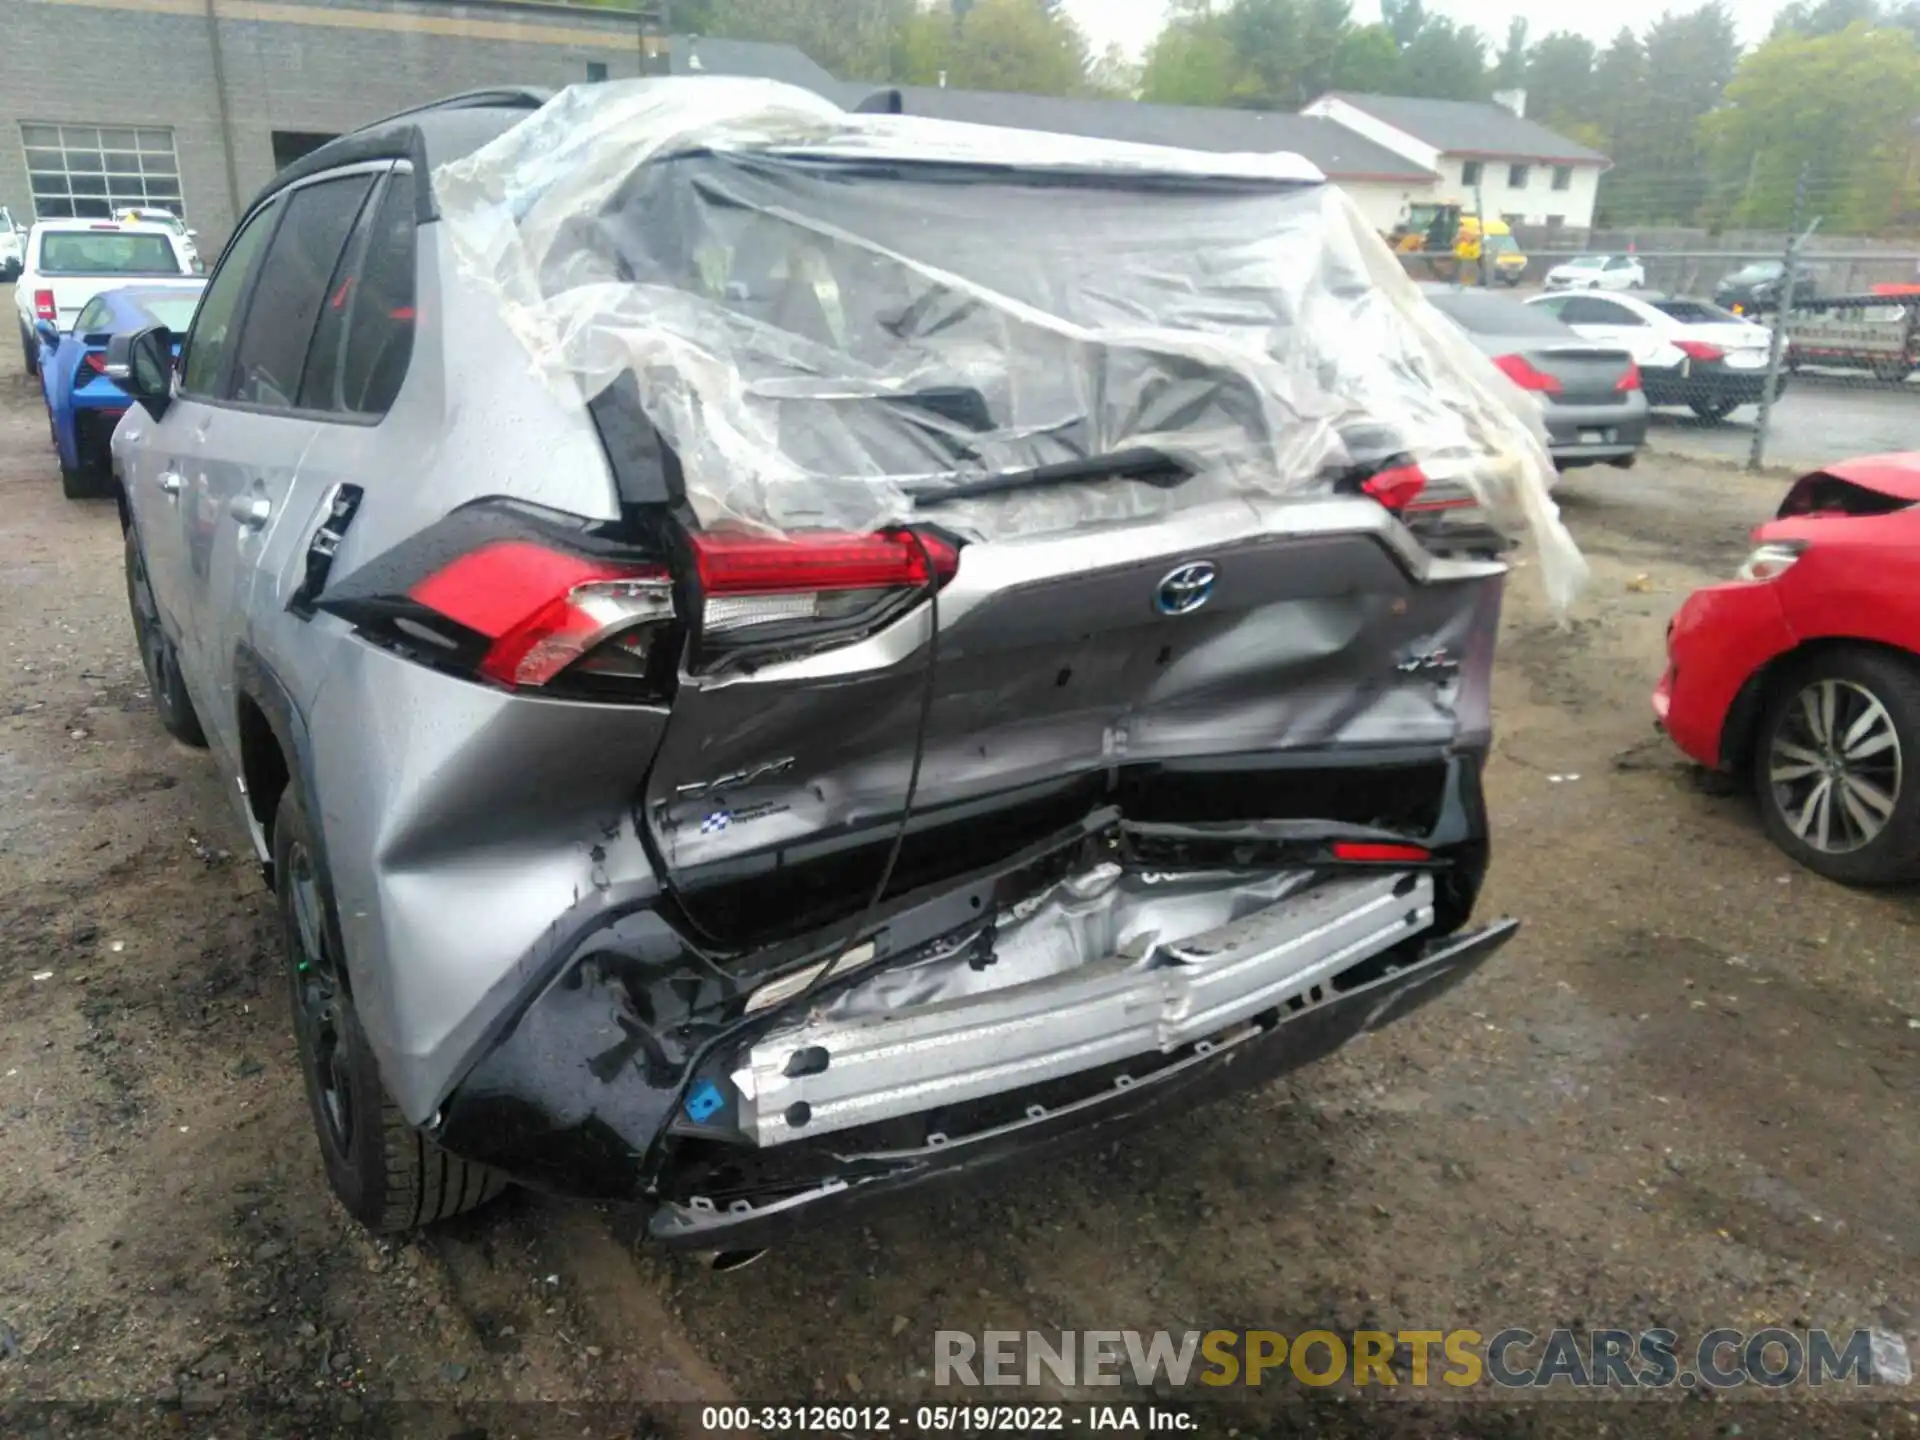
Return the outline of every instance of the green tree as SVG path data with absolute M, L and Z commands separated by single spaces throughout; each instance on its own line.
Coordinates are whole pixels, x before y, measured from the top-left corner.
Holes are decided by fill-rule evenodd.
M 1811 36 L 1837 34 L 1855 23 L 1878 24 L 1882 18 L 1882 9 L 1877 0 L 1794 0 L 1776 14 L 1771 35 L 1776 37 L 1788 32 Z
M 1526 86 L 1529 60 L 1528 42 L 1530 26 L 1525 17 L 1515 16 L 1510 20 L 1506 41 L 1495 66 L 1492 85 L 1495 90 L 1519 89 Z
M 1486 38 L 1473 26 L 1458 26 L 1446 17 L 1428 16 L 1411 41 L 1403 47 L 1401 59 L 1401 91 L 1408 95 L 1461 100 L 1485 100 L 1490 90 Z
M 1396 93 L 1400 85 L 1401 53 L 1391 31 L 1383 23 L 1350 28 L 1343 37 L 1335 57 L 1332 89 L 1364 93 Z
M 1222 106 L 1230 103 L 1240 82 L 1241 66 L 1220 18 L 1204 13 L 1176 15 L 1158 34 L 1146 54 L 1142 69 L 1140 98 L 1151 102 L 1200 106 Z
M 1914 116 L 1920 113 L 1920 50 L 1909 31 L 1857 21 L 1836 34 L 1814 35 L 1785 30 L 1744 58 L 1725 93 L 1726 104 L 1703 121 L 1701 131 L 1728 199 L 1728 217 L 1737 224 L 1776 227 L 1788 223 L 1800 175 L 1810 177 L 1811 210 L 1822 215 L 1827 229 L 1856 234 L 1879 232 L 1914 205 L 1916 154 Z
M 1594 43 L 1582 35 L 1562 31 L 1547 35 L 1533 46 L 1527 54 L 1524 83 L 1528 96 L 1528 114 L 1559 133 L 1573 135 L 1576 126 L 1604 136 L 1604 128 L 1599 124 L 1598 91 L 1595 69 L 1599 56 Z
M 953 34 L 947 82 L 957 87 L 1057 95 L 1076 93 L 1086 89 L 1087 48 L 1084 36 L 1064 13 L 1052 13 L 1038 0 L 977 0 Z
M 1602 218 L 1610 224 L 1691 223 L 1709 213 L 1710 167 L 1700 135 L 1700 121 L 1718 106 L 1741 54 L 1733 23 L 1723 0 L 1713 0 L 1690 12 L 1667 12 L 1638 40 L 1623 30 L 1596 65 L 1597 109 L 1614 167 L 1602 184 Z

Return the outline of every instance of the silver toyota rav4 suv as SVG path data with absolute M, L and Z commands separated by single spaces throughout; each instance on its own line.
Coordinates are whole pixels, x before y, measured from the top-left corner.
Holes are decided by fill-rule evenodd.
M 1505 541 L 1497 526 L 1548 463 L 1495 373 L 1430 311 L 1340 195 L 1294 158 L 1205 156 L 839 110 L 779 85 L 695 79 L 460 96 L 338 138 L 280 174 L 240 220 L 174 362 L 164 329 L 116 339 L 110 370 L 138 401 L 115 435 L 132 620 L 162 724 L 214 753 L 279 901 L 299 1055 L 330 1183 L 353 1216 L 387 1230 L 466 1210 L 508 1183 L 644 1204 L 662 1241 L 728 1251 L 933 1179 L 1090 1140 L 1307 1062 L 1433 998 L 1509 938 L 1513 921 L 1466 929 L 1489 854 L 1480 782 Z

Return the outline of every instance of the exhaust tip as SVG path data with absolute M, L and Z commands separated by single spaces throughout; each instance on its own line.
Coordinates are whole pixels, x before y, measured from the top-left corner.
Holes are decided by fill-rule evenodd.
M 712 1253 L 707 1259 L 708 1269 L 714 1273 L 725 1273 L 740 1270 L 758 1261 L 768 1252 L 763 1248 L 721 1250 Z

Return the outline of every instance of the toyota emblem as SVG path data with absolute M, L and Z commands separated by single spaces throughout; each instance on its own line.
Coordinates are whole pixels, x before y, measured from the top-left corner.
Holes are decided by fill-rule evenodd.
M 1171 616 L 1191 613 L 1206 604 L 1212 593 L 1218 575 L 1214 563 L 1203 561 L 1184 565 L 1167 574 L 1160 582 L 1155 593 L 1155 606 L 1161 613 Z

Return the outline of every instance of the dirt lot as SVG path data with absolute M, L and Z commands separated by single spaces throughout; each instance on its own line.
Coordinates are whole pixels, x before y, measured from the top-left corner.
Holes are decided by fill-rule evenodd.
M 38 397 L 10 344 L 0 348 L 0 1250 L 0 1429 L 464 1436 L 698 1433 L 697 1399 L 904 1401 L 927 1396 L 935 1328 L 1532 1328 L 1874 1327 L 1920 1341 L 1920 914 L 1914 894 L 1850 894 L 1791 867 L 1762 840 L 1749 801 L 1708 795 L 1651 730 L 1647 702 L 1667 616 L 1691 585 L 1729 573 L 1783 482 L 1669 460 L 1575 477 L 1562 499 L 1596 576 L 1567 633 L 1550 624 L 1530 567 L 1516 576 L 1498 682 L 1499 740 L 1489 778 L 1497 859 L 1483 910 L 1522 917 L 1522 935 L 1479 976 L 1415 1018 L 1285 1082 L 1112 1149 L 978 1192 L 931 1197 L 724 1275 L 634 1245 L 633 1217 L 523 1195 L 406 1244 L 374 1243 L 326 1198 L 293 1060 L 270 909 L 207 757 L 168 743 L 150 714 L 126 618 L 114 506 L 62 501 Z M 1291 1383 L 1199 1409 L 1203 1432 L 1458 1436 L 1641 1434 L 1920 1435 L 1911 1400 L 1784 1407 L 1736 1397 L 1637 1404 L 1365 1405 Z

